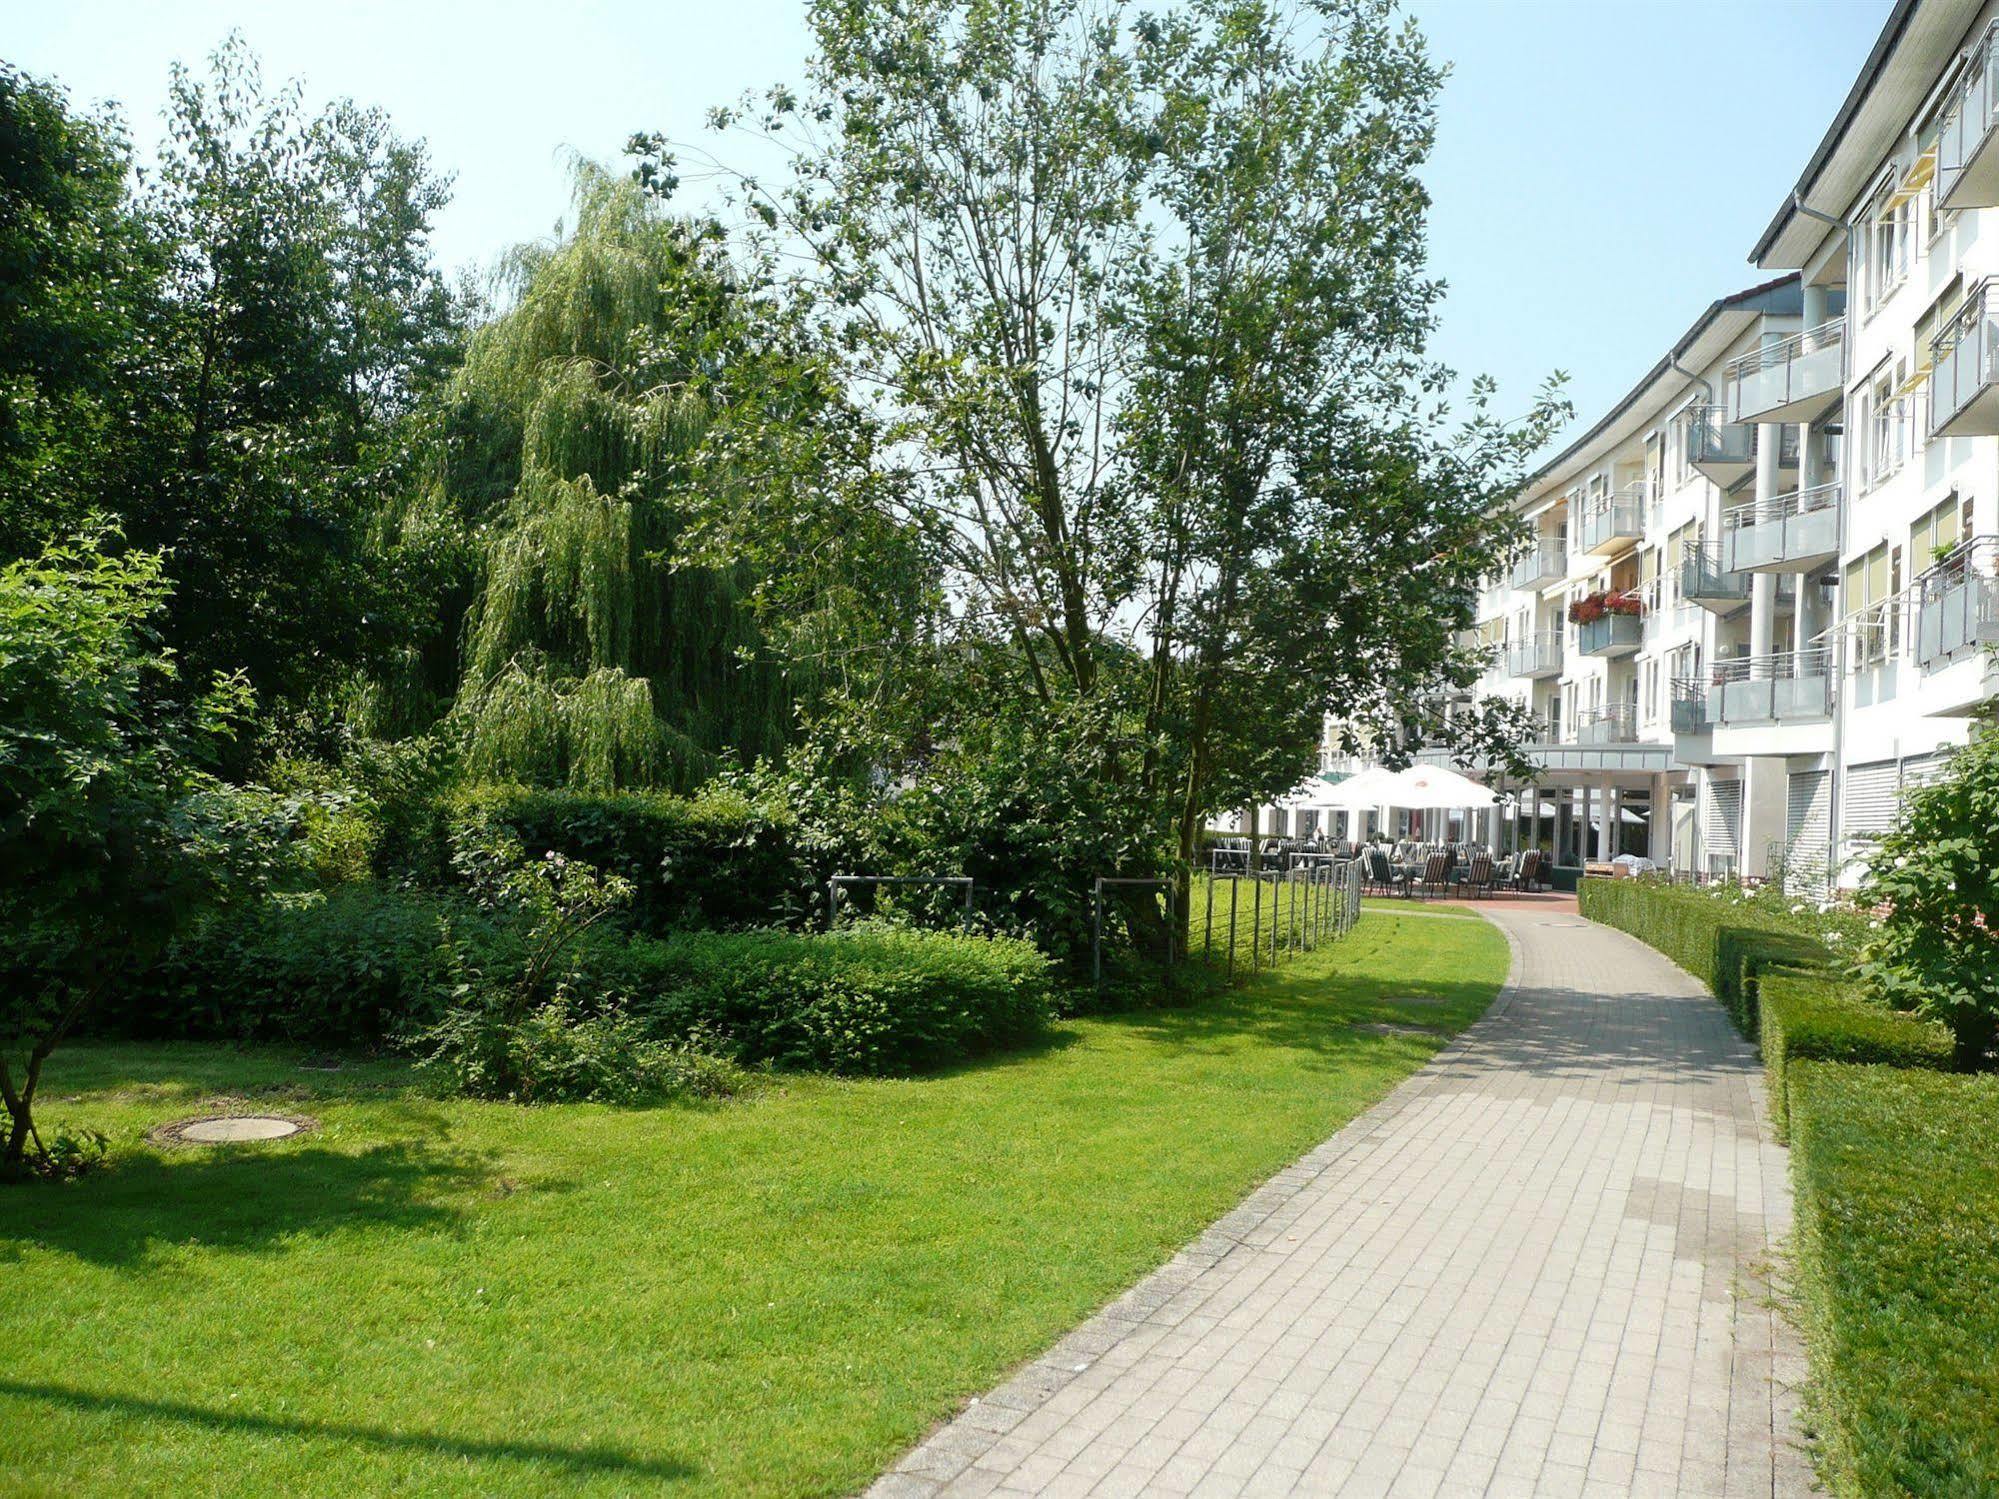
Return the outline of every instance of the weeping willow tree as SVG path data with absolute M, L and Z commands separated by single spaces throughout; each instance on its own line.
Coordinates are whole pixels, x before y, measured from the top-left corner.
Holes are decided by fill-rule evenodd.
M 408 720 L 428 700 L 444 703 L 463 730 L 469 769 L 480 776 L 601 789 L 636 786 L 688 789 L 724 761 L 779 754 L 793 731 L 798 701 L 815 691 L 816 668 L 779 650 L 750 607 L 757 580 L 725 561 L 686 565 L 686 529 L 734 480 L 704 442 L 714 420 L 715 369 L 739 316 L 731 270 L 714 226 L 668 216 L 633 184 L 584 164 L 578 168 L 574 230 L 556 244 L 518 250 L 504 268 L 504 310 L 476 330 L 440 421 L 432 486 L 388 522 L 405 548 L 446 545 L 445 532 L 471 538 L 461 591 L 440 607 L 440 634 L 458 621 L 447 664 L 413 646 L 404 680 L 375 683 L 370 700 L 383 718 Z M 444 669 L 453 680 L 423 688 Z

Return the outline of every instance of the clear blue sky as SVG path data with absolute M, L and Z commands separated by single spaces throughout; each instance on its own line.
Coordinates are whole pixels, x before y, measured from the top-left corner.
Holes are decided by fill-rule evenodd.
M 1452 287 L 1437 353 L 1462 372 L 1496 376 L 1507 412 L 1523 409 L 1546 372 L 1567 369 L 1579 431 L 1642 374 L 1709 300 L 1758 279 L 1744 256 L 1801 171 L 1885 19 L 1885 0 L 1405 0 L 1454 74 L 1443 97 L 1440 145 L 1431 166 L 1433 264 Z M 502 245 L 548 233 L 565 210 L 564 150 L 611 159 L 636 128 L 696 137 L 706 108 L 747 88 L 797 77 L 806 48 L 801 0 L 631 0 L 599 4 L 269 3 L 247 0 L 0 1 L 6 60 L 62 81 L 80 101 L 118 100 L 143 151 L 157 138 L 169 61 L 197 61 L 233 26 L 263 55 L 267 78 L 301 77 L 311 105 L 342 94 L 389 109 L 403 134 L 426 137 L 438 162 L 457 173 L 457 198 L 438 225 L 437 246 L 447 265 L 487 262 Z

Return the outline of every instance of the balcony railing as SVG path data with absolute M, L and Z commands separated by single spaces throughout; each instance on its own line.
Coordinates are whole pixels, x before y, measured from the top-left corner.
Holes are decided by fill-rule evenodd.
M 1677 736 L 1691 736 L 1705 734 L 1711 731 L 1707 688 L 1700 678 L 1675 678 L 1672 683 L 1671 730 Z
M 1594 619 L 1579 623 L 1577 627 L 1577 650 L 1580 655 L 1599 657 L 1614 657 L 1636 652 L 1643 643 L 1643 621 L 1639 616 L 1625 613 L 1606 613 Z
M 1578 714 L 1575 726 L 1574 742 L 1580 745 L 1626 744 L 1636 742 L 1636 708 L 1630 704 L 1618 704 L 1583 711 Z
M 1716 725 L 1805 721 L 1828 717 L 1832 707 L 1832 651 L 1817 645 L 1802 651 L 1739 658 L 1714 665 L 1707 690 L 1707 720 Z
M 1612 550 L 1627 542 L 1634 542 L 1642 537 L 1651 501 L 1650 484 L 1641 479 L 1591 503 L 1584 512 L 1581 536 L 1581 551 L 1592 554 Z
M 1708 479 L 1725 486 L 1732 484 L 1754 469 L 1760 428 L 1756 424 L 1728 422 L 1723 407 L 1706 405 L 1688 408 L 1688 461 Z M 1788 423 L 1780 429 L 1779 469 L 1796 470 L 1799 457 L 1798 427 Z
M 1563 634 L 1559 631 L 1542 631 L 1508 642 L 1505 654 L 1507 674 L 1514 677 L 1539 678 L 1559 675 L 1563 661 Z
M 1724 572 L 1807 571 L 1838 554 L 1838 503 L 1842 487 L 1839 479 L 1812 487 L 1737 506 L 1724 513 L 1721 562 Z
M 1933 437 L 1999 435 L 1999 295 L 1989 279 L 1975 288 L 1964 304 L 1932 342 L 1932 371 L 1930 379 L 1930 432 Z
M 1730 422 L 1796 422 L 1808 419 L 1837 396 L 1843 385 L 1845 319 L 1836 318 L 1782 340 L 1772 341 L 1725 366 L 1726 414 Z
M 1995 35 L 1999 35 L 1999 22 L 1988 27 L 1955 84 L 1945 107 L 1937 148 L 1936 200 L 1939 211 L 1999 205 L 1999 150 L 1994 150 L 1994 130 L 1999 121 L 1999 67 L 1995 67 Z
M 1965 543 L 1917 581 L 1914 638 L 1915 656 L 1924 670 L 1937 670 L 1968 654 L 1999 642 L 1999 537 L 1984 536 Z
M 1687 547 L 1679 568 L 1678 592 L 1685 600 L 1717 613 L 1728 614 L 1748 601 L 1750 594 L 1750 577 L 1746 574 L 1725 569 L 1720 565 L 1721 549 L 1712 543 Z
M 1559 580 L 1566 574 L 1568 560 L 1566 536 L 1551 540 L 1543 539 L 1513 564 L 1510 575 L 1511 586 L 1516 589 L 1528 590 L 1540 588 Z

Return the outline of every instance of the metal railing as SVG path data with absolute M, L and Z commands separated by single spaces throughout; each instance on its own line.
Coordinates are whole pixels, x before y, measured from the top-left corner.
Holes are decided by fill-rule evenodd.
M 1838 503 L 1843 490 L 1842 480 L 1837 480 L 1733 507 L 1724 513 L 1721 562 L 1723 569 L 1735 572 L 1780 568 L 1790 562 L 1811 561 L 1831 555 L 1838 548 Z
M 1783 339 L 1770 341 L 1726 364 L 1723 377 L 1729 396 L 1726 413 L 1731 422 L 1755 421 L 1760 413 L 1778 410 L 1794 403 L 1836 391 L 1844 379 L 1845 320 L 1842 315 Z
M 1510 585 L 1517 589 L 1532 589 L 1565 576 L 1568 563 L 1566 535 L 1552 540 L 1543 539 L 1514 563 L 1510 573 Z
M 1945 107 L 1937 145 L 1936 199 L 1940 208 L 1983 205 L 1956 202 L 1960 178 L 1999 120 L 1999 68 L 1995 65 L 1995 38 L 1999 38 L 1999 21 L 1992 23 L 1971 53 Z
M 1723 530 L 1733 530 L 1762 525 L 1831 508 L 1837 504 L 1842 486 L 1840 480 L 1833 480 L 1805 489 L 1788 491 L 1762 500 L 1754 500 L 1731 507 L 1722 514 Z
M 1678 587 L 1681 598 L 1697 603 L 1739 603 L 1747 600 L 1751 591 L 1748 575 L 1722 568 L 1720 547 L 1710 542 L 1687 547 L 1678 568 Z
M 1635 742 L 1637 737 L 1637 713 L 1635 705 L 1627 703 L 1603 706 L 1578 712 L 1573 741 L 1580 745 L 1593 745 Z
M 1591 502 L 1585 510 L 1582 525 L 1582 549 L 1587 552 L 1597 550 L 1619 540 L 1642 536 L 1652 496 L 1649 481 L 1640 480 Z
M 1718 725 L 1751 722 L 1781 722 L 1828 717 L 1831 709 L 1833 651 L 1821 644 L 1805 650 L 1736 658 L 1715 664 L 1710 670 L 1707 707 L 1709 722 Z
M 1973 289 L 1963 305 L 1932 340 L 1932 370 L 1930 380 L 1929 432 L 1933 436 L 1942 435 L 1976 398 L 1999 377 L 1999 301 L 1992 281 L 1986 279 Z
M 1699 678 L 1679 677 L 1671 681 L 1672 694 L 1670 716 L 1672 732 L 1677 735 L 1695 735 L 1708 732 L 1712 728 L 1706 684 Z
M 1914 654 L 1925 670 L 1948 665 L 1965 652 L 1999 642 L 1999 536 L 1980 536 L 1963 544 L 1917 580 L 1915 590 Z
M 1756 423 L 1728 421 L 1724 408 L 1714 405 L 1699 405 L 1687 408 L 1688 429 L 1687 440 L 1689 461 L 1697 466 L 1750 466 L 1755 460 L 1761 429 Z M 1780 426 L 1779 468 L 1797 468 L 1799 454 L 1799 438 L 1796 424 L 1785 423 Z
M 1560 672 L 1563 662 L 1563 637 L 1561 631 L 1542 631 L 1508 642 L 1505 658 L 1507 675 L 1517 677 L 1532 677 L 1550 675 Z

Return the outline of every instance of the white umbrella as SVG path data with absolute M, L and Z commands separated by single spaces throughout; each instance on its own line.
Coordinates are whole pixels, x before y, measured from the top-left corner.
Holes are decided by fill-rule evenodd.
M 1394 804 L 1386 794 L 1396 779 L 1395 774 L 1379 766 L 1370 766 L 1336 784 L 1324 785 L 1313 793 L 1313 804 L 1327 810 L 1368 811 Z
M 1412 766 L 1390 777 L 1390 784 L 1380 789 L 1379 803 L 1409 810 L 1450 810 L 1489 807 L 1500 799 L 1493 790 L 1446 767 Z

